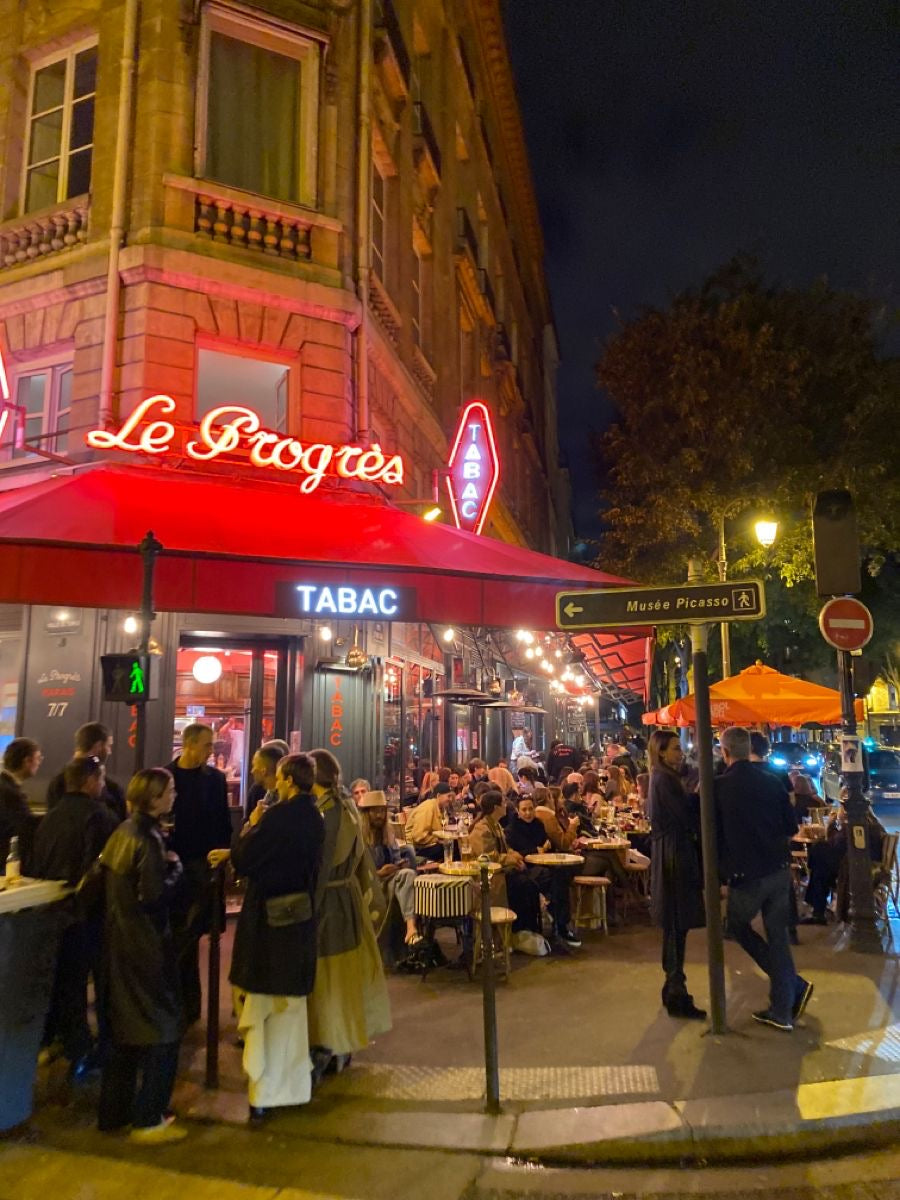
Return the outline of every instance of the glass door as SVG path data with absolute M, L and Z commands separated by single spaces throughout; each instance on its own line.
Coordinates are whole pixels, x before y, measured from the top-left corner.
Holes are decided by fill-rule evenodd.
M 213 752 L 208 762 L 225 773 L 234 823 L 238 825 L 246 806 L 247 793 L 252 783 L 250 765 L 254 753 L 261 743 L 274 737 L 285 737 L 288 652 L 287 644 L 229 640 L 210 645 L 208 640 L 184 635 L 180 642 L 177 659 L 174 735 L 174 754 L 180 754 L 182 730 L 190 723 L 199 722 L 211 727 L 214 734 Z

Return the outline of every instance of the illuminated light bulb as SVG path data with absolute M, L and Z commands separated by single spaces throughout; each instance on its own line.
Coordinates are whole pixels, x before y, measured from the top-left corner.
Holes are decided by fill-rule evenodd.
M 222 662 L 213 655 L 205 655 L 198 658 L 194 663 L 192 669 L 192 674 L 196 681 L 205 684 L 213 684 L 221 677 L 223 669 Z
M 534 641 L 534 637 L 531 633 L 526 631 L 525 633 L 524 640 L 526 644 L 531 645 Z
M 526 658 L 530 659 L 534 659 L 535 655 L 535 652 L 533 648 L 529 646 L 526 650 L 525 653 Z
M 329 626 L 322 626 L 319 630 L 319 636 L 323 641 L 328 642 L 332 640 L 333 632 Z
M 767 548 L 773 545 L 776 539 L 778 530 L 778 522 L 767 518 L 767 520 L 760 520 L 755 523 L 754 529 L 758 541 L 762 546 Z
M 517 641 L 521 642 L 525 642 L 528 636 L 525 631 L 520 629 L 516 631 L 515 637 Z
M 436 521 L 440 516 L 442 511 L 439 506 L 435 506 L 425 511 L 422 515 L 422 519 L 426 522 L 430 523 Z
M 562 658 L 562 650 L 556 648 L 555 652 L 555 656 L 558 660 Z
M 138 630 L 138 622 L 135 616 L 131 615 L 126 618 L 123 623 L 123 630 L 126 634 L 131 635 L 136 634 Z
M 452 643 L 454 640 L 456 635 L 454 629 L 451 627 L 445 630 L 442 636 L 445 643 Z

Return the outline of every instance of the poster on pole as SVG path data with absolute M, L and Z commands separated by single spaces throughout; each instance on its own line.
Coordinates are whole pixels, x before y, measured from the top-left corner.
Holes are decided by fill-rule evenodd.
M 843 735 L 841 739 L 841 768 L 843 774 L 863 773 L 862 751 L 859 736 Z

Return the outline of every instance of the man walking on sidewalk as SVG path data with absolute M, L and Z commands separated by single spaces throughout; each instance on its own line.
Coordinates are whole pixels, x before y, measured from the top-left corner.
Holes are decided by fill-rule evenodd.
M 727 924 L 735 939 L 770 979 L 770 1007 L 752 1014 L 755 1020 L 783 1031 L 792 1031 L 794 1021 L 803 1014 L 814 986 L 795 973 L 789 939 L 790 887 L 790 840 L 799 826 L 784 785 L 772 774 L 760 770 L 750 760 L 751 740 L 747 729 L 736 727 L 725 730 L 720 739 L 726 770 L 714 780 L 720 874 L 728 886 Z M 761 912 L 766 938 L 761 937 L 750 925 Z

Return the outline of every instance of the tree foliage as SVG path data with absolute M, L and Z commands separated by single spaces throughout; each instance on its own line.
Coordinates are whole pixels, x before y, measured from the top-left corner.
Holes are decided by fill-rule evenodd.
M 817 666 L 824 649 L 813 619 L 822 603 L 814 596 L 811 509 L 817 491 L 845 486 L 855 497 L 869 597 L 882 611 L 884 639 L 900 637 L 897 564 L 900 551 L 900 471 L 897 467 L 896 420 L 900 407 L 899 364 L 879 353 L 887 316 L 867 299 L 833 290 L 823 280 L 806 289 L 767 288 L 754 261 L 737 258 L 696 289 L 677 296 L 666 310 L 646 309 L 611 335 L 598 366 L 598 379 L 613 403 L 617 420 L 596 444 L 604 524 L 598 566 L 645 583 L 683 581 L 688 557 L 701 557 L 708 578 L 715 578 L 717 534 L 724 515 L 730 577 L 759 573 L 768 577 L 769 618 L 732 630 L 736 669 L 758 657 L 786 670 Z M 779 520 L 779 539 L 773 550 L 759 548 L 752 534 L 753 519 L 769 512 Z
M 650 583 L 683 579 L 686 559 L 700 552 L 712 573 L 719 519 L 726 513 L 731 562 L 759 566 L 763 562 L 742 525 L 762 510 L 775 513 L 781 524 L 777 564 L 789 583 L 812 576 L 811 503 L 819 489 L 846 486 L 856 498 L 864 554 L 877 568 L 879 556 L 900 549 L 900 473 L 897 469 L 894 427 L 900 404 L 899 364 L 879 356 L 877 333 L 885 319 L 870 301 L 817 284 L 805 290 L 766 288 L 753 262 L 737 259 L 696 290 L 677 296 L 667 310 L 648 309 L 618 329 L 605 346 L 597 376 L 614 405 L 618 418 L 598 443 L 605 531 L 601 540 L 601 565 Z

